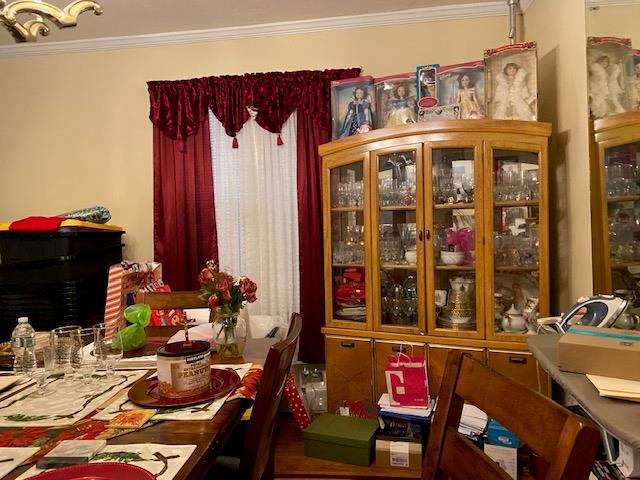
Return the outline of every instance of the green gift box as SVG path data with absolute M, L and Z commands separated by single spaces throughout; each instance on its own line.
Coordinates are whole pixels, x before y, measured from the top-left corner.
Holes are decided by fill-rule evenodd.
M 374 456 L 375 434 L 379 424 L 374 420 L 330 414 L 322 414 L 308 427 L 303 431 L 304 443 L 304 452 L 306 456 L 363 466 L 369 466 Z

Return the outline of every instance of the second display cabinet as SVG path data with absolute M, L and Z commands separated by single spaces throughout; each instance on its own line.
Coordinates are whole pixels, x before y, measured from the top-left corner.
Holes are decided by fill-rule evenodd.
M 489 366 L 547 394 L 549 380 L 526 349 L 527 320 L 549 315 L 547 145 L 551 129 L 548 123 L 484 120 L 459 120 L 429 122 L 369 132 L 322 145 L 319 150 L 323 158 L 323 203 L 325 250 L 326 342 L 328 405 L 342 399 L 375 402 L 386 389 L 383 372 L 387 357 L 401 352 L 426 355 L 431 393 L 436 395 L 448 351 L 462 348 Z

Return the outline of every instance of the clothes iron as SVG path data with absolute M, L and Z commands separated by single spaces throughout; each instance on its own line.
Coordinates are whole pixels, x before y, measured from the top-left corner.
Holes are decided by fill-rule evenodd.
M 612 326 L 629 305 L 628 300 L 611 295 L 598 295 L 590 297 L 581 297 L 567 312 L 562 315 L 558 324 L 562 332 L 566 332 L 571 326 L 575 324 L 607 328 Z

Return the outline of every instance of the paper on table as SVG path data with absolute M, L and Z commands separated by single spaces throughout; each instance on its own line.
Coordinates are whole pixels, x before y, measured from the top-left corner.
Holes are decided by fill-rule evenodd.
M 38 451 L 40 447 L 0 447 L 0 478 L 2 478 L 9 474 L 14 469 Z M 6 461 L 6 459 L 14 459 L 10 461 Z
M 640 381 L 635 381 L 595 375 L 587 374 L 587 377 L 596 388 L 601 396 L 611 397 L 620 399 L 624 399 L 632 401 L 640 401 Z
M 115 366 L 118 370 L 122 370 L 150 368 L 156 368 L 157 363 L 157 359 L 156 355 L 149 355 L 145 356 L 120 359 Z M 83 356 L 92 355 L 93 347 L 93 343 L 83 347 Z

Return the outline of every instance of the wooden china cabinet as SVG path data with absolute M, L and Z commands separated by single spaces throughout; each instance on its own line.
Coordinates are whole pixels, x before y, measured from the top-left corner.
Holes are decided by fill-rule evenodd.
M 376 402 L 386 388 L 383 370 L 388 356 L 403 352 L 427 357 L 431 395 L 437 395 L 448 351 L 454 349 L 464 350 L 493 368 L 547 395 L 550 381 L 526 347 L 526 325 L 522 318 L 537 308 L 540 316 L 549 315 L 548 206 L 548 171 L 547 146 L 551 128 L 548 123 L 486 120 L 454 120 L 428 122 L 368 132 L 322 145 L 326 315 L 325 340 L 327 371 L 328 406 L 342 399 Z M 505 311 L 511 311 L 510 321 L 502 319 Z
M 596 120 L 592 123 L 591 148 L 591 202 L 594 293 L 615 294 L 623 296 L 629 295 L 637 307 L 640 293 L 638 283 L 640 279 L 640 112 L 630 112 L 611 116 Z

